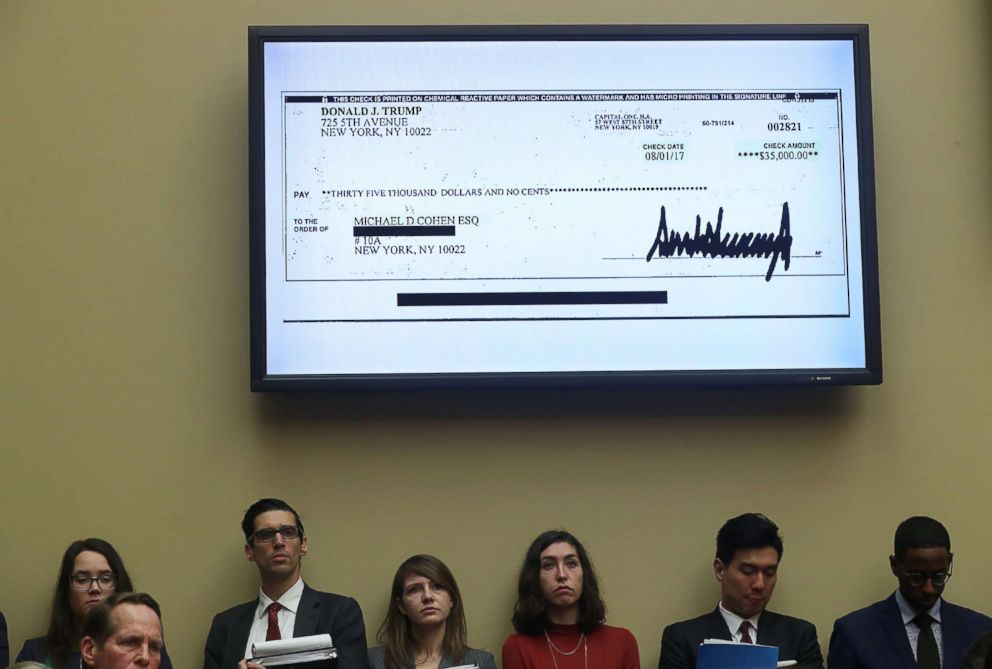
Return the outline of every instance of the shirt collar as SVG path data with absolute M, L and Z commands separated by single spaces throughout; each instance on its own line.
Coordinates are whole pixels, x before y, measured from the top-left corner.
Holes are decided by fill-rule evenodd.
M 280 605 L 295 615 L 297 611 L 304 588 L 304 584 L 301 577 L 296 583 L 277 600 Z M 259 618 L 264 615 L 268 607 L 273 601 L 260 588 L 259 595 L 259 602 L 256 614 Z
M 904 597 L 901 592 L 897 589 L 895 593 L 895 598 L 901 614 L 904 626 L 909 624 L 918 615 Z M 926 613 L 939 624 L 941 621 L 941 599 L 939 596 L 935 603 Z
M 725 608 L 721 600 L 718 604 L 718 608 L 726 623 L 732 635 L 737 634 L 741 624 L 745 619 Z M 759 613 L 747 619 L 755 633 L 753 638 L 756 643 L 756 638 L 758 627 L 758 623 L 761 613 Z

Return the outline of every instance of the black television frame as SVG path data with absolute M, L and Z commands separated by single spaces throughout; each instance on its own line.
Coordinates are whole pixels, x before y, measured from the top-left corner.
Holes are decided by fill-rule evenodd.
M 864 24 L 756 24 L 752 25 L 552 25 L 394 26 L 249 26 L 248 33 L 250 348 L 251 391 L 328 390 L 332 391 L 485 388 L 520 388 L 746 386 L 782 385 L 791 386 L 881 385 L 882 371 L 876 209 L 868 26 Z M 798 40 L 848 40 L 852 43 L 855 71 L 857 144 L 866 364 L 864 368 L 816 369 L 602 371 L 585 372 L 429 373 L 303 375 L 276 375 L 267 373 L 265 210 L 264 98 L 264 45 L 269 42 L 300 41 L 513 41 L 543 40 L 560 41 L 595 40 L 760 40 L 768 38 Z

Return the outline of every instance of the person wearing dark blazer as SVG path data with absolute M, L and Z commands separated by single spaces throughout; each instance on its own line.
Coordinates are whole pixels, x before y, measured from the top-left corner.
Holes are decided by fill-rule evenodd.
M 9 647 L 7 627 L 6 621 L 1 611 L 0 613 L 0 669 L 6 669 L 9 664 Z
M 807 621 L 765 610 L 776 586 L 783 545 L 777 526 L 765 516 L 755 513 L 747 513 L 727 521 L 717 534 L 717 551 L 713 566 L 715 576 L 721 587 L 721 597 L 716 609 L 704 615 L 667 626 L 663 632 L 659 669 L 695 669 L 701 642 L 708 638 L 776 646 L 779 650 L 779 661 L 794 660 L 800 669 L 823 669 L 823 661 L 814 625 Z
M 339 667 L 366 667 L 363 657 L 366 652 L 362 614 L 358 605 L 353 599 L 330 593 L 319 592 L 304 585 L 293 629 L 293 638 L 329 632 L 339 655 Z M 219 613 L 214 619 L 206 644 L 206 656 L 204 667 L 220 668 L 237 667 L 244 657 L 253 619 L 260 600 L 256 599 Z M 361 645 L 361 655 L 356 663 L 352 650 L 360 650 L 356 647 Z
M 835 622 L 828 652 L 828 664 L 831 669 L 962 669 L 968 647 L 985 632 L 992 631 L 992 618 L 941 599 L 943 591 L 951 575 L 953 559 L 948 532 L 942 524 L 930 517 L 916 516 L 903 521 L 896 530 L 893 555 L 889 559 L 891 571 L 900 584 L 896 592 L 884 600 L 841 617 Z
M 308 553 L 308 543 L 299 514 L 283 500 L 268 498 L 259 500 L 249 507 L 242 521 L 242 529 L 246 539 L 244 550 L 248 560 L 255 563 L 259 571 L 261 584 L 258 598 L 223 611 L 214 617 L 204 649 L 204 669 L 261 669 L 261 665 L 250 661 L 252 644 L 267 640 L 284 639 L 328 633 L 337 652 L 337 660 L 304 665 L 309 669 L 325 666 L 340 669 L 368 669 L 365 628 L 361 610 L 355 599 L 330 593 L 319 592 L 305 585 L 301 577 L 301 559 Z

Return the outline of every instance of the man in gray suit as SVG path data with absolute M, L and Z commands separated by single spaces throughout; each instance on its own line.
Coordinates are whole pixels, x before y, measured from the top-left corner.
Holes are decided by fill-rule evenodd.
M 766 610 L 776 585 L 783 544 L 776 525 L 765 516 L 755 513 L 747 513 L 727 521 L 717 534 L 717 551 L 713 566 L 715 576 L 721 587 L 721 598 L 715 610 L 698 617 L 669 625 L 663 632 L 659 669 L 695 669 L 700 643 L 709 638 L 779 647 L 779 661 L 795 660 L 802 669 L 822 669 L 823 661 L 814 626 L 807 621 L 771 612 Z
M 354 599 L 330 593 L 318 592 L 305 585 L 301 577 L 301 561 L 309 549 L 303 525 L 298 513 L 282 499 L 260 499 L 247 509 L 241 525 L 245 538 L 244 555 L 258 567 L 261 584 L 258 598 L 216 614 L 205 645 L 204 669 L 261 669 L 260 665 L 248 661 L 253 643 L 329 633 L 338 654 L 337 669 L 368 669 L 363 613 Z M 306 667 L 316 669 L 317 664 L 309 663 Z M 323 664 L 333 665 L 333 660 Z

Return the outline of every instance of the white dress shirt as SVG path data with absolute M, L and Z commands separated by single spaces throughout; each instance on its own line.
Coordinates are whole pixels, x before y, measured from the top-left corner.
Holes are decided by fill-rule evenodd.
M 301 577 L 295 584 L 276 601 L 283 607 L 277 613 L 281 639 L 293 639 L 296 615 L 304 588 L 304 583 Z M 258 604 L 245 651 L 245 658 L 252 658 L 252 645 L 265 641 L 268 627 L 268 607 L 273 601 L 260 588 Z
M 752 643 L 757 643 L 757 634 L 760 612 L 752 617 L 745 619 L 730 611 L 725 608 L 721 601 L 718 605 L 719 611 L 723 617 L 731 633 L 733 642 L 741 642 L 742 636 L 740 628 L 742 622 L 746 620 L 750 623 Z

